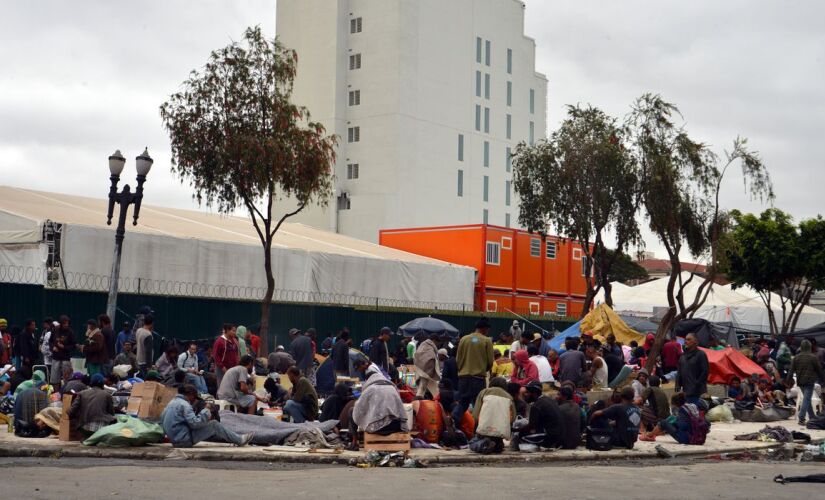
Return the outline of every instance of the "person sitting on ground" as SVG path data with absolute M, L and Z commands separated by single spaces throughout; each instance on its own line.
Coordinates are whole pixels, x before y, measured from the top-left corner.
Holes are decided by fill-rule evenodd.
M 543 395 L 542 384 L 535 380 L 525 386 L 525 399 L 530 405 L 528 426 L 519 431 L 518 436 L 513 438 L 514 447 L 520 442 L 526 442 L 538 445 L 545 448 L 560 448 L 563 444 L 566 433 L 565 423 L 557 402 L 554 398 Z
M 195 342 L 189 344 L 188 349 L 183 353 L 178 356 L 177 365 L 179 371 L 183 371 L 185 374 L 186 383 L 193 385 L 197 388 L 200 394 L 204 394 L 208 393 L 206 382 L 199 367 L 199 361 L 197 353 L 198 348 Z
M 216 395 L 218 400 L 224 400 L 238 407 L 239 411 L 244 411 L 250 415 L 254 415 L 257 409 L 257 402 L 266 400 L 255 395 L 250 386 L 250 375 L 252 372 L 254 361 L 251 356 L 245 355 L 240 360 L 239 364 L 227 370 L 221 382 Z
M 638 440 L 645 441 L 655 441 L 657 436 L 668 434 L 679 444 L 691 444 L 694 428 L 692 422 L 695 418 L 704 420 L 695 404 L 690 403 L 686 403 L 686 395 L 682 392 L 674 394 L 671 398 L 671 404 L 675 412 L 675 417 L 670 417 L 661 420 L 651 433 L 640 436 Z
M 586 366 L 586 357 L 584 353 L 576 349 L 577 344 L 577 340 L 573 338 L 569 338 L 565 339 L 565 350 L 559 357 L 559 371 L 558 380 L 562 382 L 566 381 L 570 381 L 577 385 L 579 384 Z
M 539 354 L 539 348 L 534 345 L 530 345 L 527 350 L 530 359 L 536 366 L 538 371 L 539 381 L 543 384 L 552 384 L 555 380 L 552 373 L 552 369 L 548 360 L 546 357 Z
M 176 346 L 172 345 L 167 348 L 162 356 L 156 361 L 155 365 L 162 382 L 167 385 L 172 383 L 174 373 L 178 368 L 177 363 L 179 351 Z
M 205 408 L 196 415 L 192 406 L 198 399 L 198 390 L 192 385 L 185 385 L 179 389 L 179 393 L 176 398 L 169 402 L 161 415 L 161 424 L 173 447 L 178 448 L 189 448 L 200 442 L 216 439 L 223 442 L 227 442 L 239 446 L 245 446 L 251 442 L 253 434 L 245 434 L 239 435 L 228 429 L 214 419 L 210 409 Z
M 558 380 L 559 374 L 559 355 L 557 349 L 550 348 L 548 350 L 547 357 L 551 367 L 553 375 L 555 380 Z
M 146 375 L 144 379 L 144 382 L 154 382 L 161 383 L 161 381 L 159 373 L 157 370 L 152 369 L 147 371 L 146 370 Z
M 581 443 L 582 431 L 586 425 L 586 421 L 584 413 L 581 408 L 576 402 L 574 398 L 575 393 L 573 388 L 567 386 L 559 388 L 558 399 L 559 410 L 564 424 L 565 433 L 561 438 L 561 447 L 564 449 L 576 449 Z
M 359 428 L 370 434 L 388 435 L 399 432 L 409 432 L 406 414 L 403 403 L 395 386 L 378 373 L 371 373 L 363 386 L 361 395 L 356 402 L 353 408 L 352 421 Z M 355 435 L 357 430 L 350 428 L 351 435 Z
M 61 388 L 61 394 L 76 394 L 88 389 L 90 381 L 90 377 L 80 372 L 74 372 L 70 378 Z
M 613 446 L 632 449 L 638 437 L 641 421 L 641 413 L 638 407 L 633 404 L 634 392 L 631 387 L 624 387 L 620 393 L 621 403 L 612 405 L 605 409 L 593 411 L 590 417 L 590 426 L 605 429 L 610 427 L 612 422 L 612 441 Z
M 290 353 L 286 352 L 285 347 L 279 344 L 274 352 L 269 354 L 267 361 L 268 361 L 268 368 L 271 373 L 273 371 L 279 374 L 284 375 L 291 366 L 295 366 L 296 362 Z
M 534 381 L 539 382 L 539 374 L 538 369 L 535 364 L 531 361 L 527 350 L 520 350 L 513 354 L 514 370 L 510 380 L 522 386 L 525 386 Z
M 732 399 L 736 401 L 741 401 L 747 399 L 748 393 L 748 384 L 743 384 L 739 376 L 733 375 L 730 379 L 728 387 L 728 398 Z
M 269 403 L 270 407 L 278 406 L 283 407 L 289 399 L 289 391 L 280 384 L 280 374 L 274 371 L 271 371 L 264 382 L 264 390 L 266 390 L 269 395 Z
M 642 427 L 640 432 L 645 432 L 650 430 L 660 421 L 670 416 L 670 407 L 668 403 L 668 398 L 660 386 L 661 380 L 658 376 L 654 375 L 648 380 L 649 386 L 645 388 L 639 398 L 634 400 L 634 403 L 641 408 Z
M 114 400 L 109 392 L 104 389 L 105 378 L 99 373 L 92 376 L 90 382 L 90 388 L 80 392 L 73 397 L 68 413 L 73 428 L 79 430 L 88 436 L 100 429 L 115 422 Z
M 46 382 L 46 376 L 44 372 L 40 370 L 35 370 L 29 379 L 19 383 L 12 394 L 16 397 L 23 392 L 29 389 L 40 386 L 40 384 Z
M 322 422 L 330 420 L 338 420 L 343 409 L 349 401 L 355 399 L 351 388 L 347 383 L 339 383 L 335 385 L 333 394 L 326 398 L 321 408 L 321 413 L 318 420 Z
M 595 344 L 589 344 L 585 349 L 585 355 L 591 362 L 590 374 L 592 382 L 593 389 L 598 390 L 606 389 L 608 386 L 608 372 L 607 365 L 602 357 L 600 356 Z
M 14 432 L 17 437 L 48 437 L 52 431 L 41 422 L 34 417 L 41 411 L 49 406 L 48 395 L 45 389 L 47 386 L 45 380 L 41 379 L 34 385 L 18 394 L 14 400 Z
M 171 388 L 178 389 L 183 386 L 186 382 L 186 372 L 179 370 L 175 370 L 172 376 L 171 382 L 165 385 Z
M 303 423 L 307 421 L 313 421 L 317 420 L 319 407 L 317 393 L 309 380 L 305 377 L 297 366 L 292 366 L 287 371 L 287 375 L 293 386 L 291 392 L 291 399 L 287 401 L 283 409 L 284 413 L 290 417 L 293 423 Z
M 475 435 L 493 440 L 495 444 L 494 452 L 501 452 L 504 448 L 503 440 L 510 440 L 512 424 L 516 417 L 516 409 L 511 395 L 507 393 L 507 381 L 502 377 L 493 377 L 490 382 L 490 386 L 479 393 L 473 408 L 473 416 L 476 423 Z
M 31 368 L 25 365 L 21 366 L 20 370 L 16 370 L 13 366 L 9 365 L 7 372 L 8 377 L 7 378 L 0 387 L 0 396 L 4 395 L 8 393 L 14 394 L 19 385 L 26 381 L 31 380 L 33 376 Z M 6 378 L 5 376 L 0 378 L 1 381 Z
M 773 390 L 772 385 L 769 379 L 763 377 L 758 380 L 756 392 L 756 397 L 758 401 L 762 404 L 774 404 L 778 401 Z
M 517 418 L 526 418 L 529 412 L 529 407 L 524 399 L 523 394 L 524 390 L 522 386 L 511 381 L 507 385 L 507 391 L 513 399 L 516 411 Z
M 493 377 L 510 377 L 513 371 L 514 367 L 513 363 L 509 356 L 510 352 L 509 349 L 505 350 L 503 355 L 499 350 L 494 350 L 494 363 L 491 372 Z
M 133 376 L 137 373 L 139 368 L 138 365 L 137 358 L 133 351 L 133 343 L 129 341 L 124 341 L 122 345 L 122 350 L 115 358 L 113 364 L 114 366 L 123 365 L 128 365 L 131 367 L 128 373 L 129 376 Z
M 639 404 L 643 397 L 642 394 L 648 387 L 649 372 L 643 368 L 638 371 L 636 375 L 636 379 L 632 382 L 631 386 L 634 391 L 634 400 Z

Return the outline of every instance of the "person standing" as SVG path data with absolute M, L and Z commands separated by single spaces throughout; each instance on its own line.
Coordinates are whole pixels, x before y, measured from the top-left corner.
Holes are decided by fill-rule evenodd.
M 50 339 L 55 329 L 60 325 L 50 317 L 44 319 L 43 330 L 41 336 L 40 351 L 43 357 L 43 362 L 47 367 L 50 373 L 52 364 L 52 352 L 50 348 Z
M 679 360 L 683 353 L 682 348 L 674 334 L 668 340 L 662 347 L 662 374 L 665 375 L 678 370 L 679 364 Z
M 24 328 L 18 337 L 18 341 L 20 345 L 19 353 L 20 353 L 21 366 L 26 366 L 30 368 L 35 364 L 38 358 L 38 348 L 36 334 L 37 327 L 34 319 L 28 319 L 24 324 Z
M 85 355 L 87 372 L 91 376 L 102 373 L 103 364 L 108 361 L 105 340 L 95 320 L 91 319 L 87 321 L 87 327 L 85 343 L 80 346 L 80 351 Z
M 350 339 L 348 330 L 342 330 L 332 348 L 332 358 L 334 371 L 337 376 L 348 377 L 350 376 L 349 346 Z
M 413 358 L 413 362 L 417 379 L 417 396 L 424 398 L 428 390 L 434 399 L 439 393 L 439 383 L 441 379 L 441 373 L 438 356 L 438 334 L 433 334 L 421 343 L 417 348 Z
M 98 316 L 98 323 L 105 342 L 107 359 L 103 364 L 103 372 L 104 378 L 112 373 L 113 360 L 116 355 L 115 345 L 117 340 L 116 336 L 112 327 L 112 322 L 108 315 L 103 314 Z
M 213 348 L 213 356 L 215 363 L 215 372 L 217 383 L 220 386 L 224 374 L 230 369 L 238 364 L 240 357 L 239 350 L 239 346 L 236 339 L 236 326 L 225 322 L 222 329 L 222 335 L 216 339 Z
M 791 381 L 796 374 L 796 382 L 800 389 L 802 394 L 802 402 L 799 409 L 798 420 L 799 425 L 805 425 L 807 417 L 814 418 L 815 414 L 813 410 L 811 401 L 814 390 L 815 383 L 825 383 L 825 377 L 822 366 L 816 356 L 811 352 L 812 348 L 811 342 L 806 339 L 801 341 L 800 352 L 792 359 L 786 380 Z
M 154 319 L 152 315 L 147 315 L 143 319 L 144 323 L 142 327 L 138 328 L 135 335 L 136 343 L 136 354 L 141 375 L 145 375 L 154 360 L 154 341 L 153 336 L 154 324 Z
M 295 362 L 295 366 L 299 369 L 301 374 L 314 386 L 316 382 L 314 363 L 314 350 L 312 346 L 313 343 L 308 331 L 307 333 L 297 335 L 290 345 L 290 352 Z
M 70 318 L 63 314 L 59 319 L 60 325 L 56 331 L 50 336 L 50 347 L 52 354 L 52 370 L 50 376 L 50 382 L 57 390 L 62 382 L 68 379 L 72 373 L 71 358 L 71 353 L 74 349 L 76 344 L 73 332 L 70 327 Z
M 8 365 L 11 359 L 12 345 L 12 340 L 11 335 L 7 332 L 8 326 L 8 321 L 4 318 L 0 318 L 0 365 Z
M 464 414 L 477 397 L 479 392 L 485 388 L 486 378 L 494 363 L 493 343 L 487 335 L 491 327 L 489 320 L 485 317 L 481 317 L 477 322 L 474 332 L 461 338 L 458 348 L 457 359 L 459 380 L 458 387 L 458 402 L 455 406 L 452 414 L 454 422 L 460 422 Z
M 260 336 L 254 333 L 251 328 L 247 330 L 245 339 L 248 348 L 249 354 L 256 358 L 261 357 L 260 348 Z
M 676 392 L 684 392 L 686 397 L 686 402 L 699 406 L 701 397 L 707 390 L 707 380 L 709 373 L 709 364 L 707 356 L 704 352 L 699 349 L 698 341 L 694 333 L 689 333 L 685 339 L 685 348 L 684 353 L 679 360 L 675 386 Z
M 376 338 L 371 342 L 369 356 L 370 360 L 386 373 L 389 374 L 389 357 L 388 342 L 392 332 L 389 327 L 383 327 Z
M 126 342 L 130 342 L 134 348 L 135 340 L 134 335 L 133 335 L 130 324 L 128 322 L 124 322 L 122 326 L 122 330 L 117 334 L 116 347 L 115 345 L 117 354 L 121 353 L 123 350 L 123 344 Z

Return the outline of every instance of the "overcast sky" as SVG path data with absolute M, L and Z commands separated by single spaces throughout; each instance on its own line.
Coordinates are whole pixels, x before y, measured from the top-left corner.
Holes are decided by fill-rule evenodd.
M 801 219 L 825 212 L 821 194 L 825 179 L 825 148 L 820 137 L 825 131 L 825 3 L 818 0 L 801 1 L 713 0 L 583 1 L 527 0 L 526 32 L 537 41 L 537 69 L 549 78 L 548 112 L 551 130 L 558 124 L 567 103 L 591 103 L 617 116 L 624 116 L 634 98 L 647 91 L 659 93 L 680 107 L 694 137 L 709 143 L 720 153 L 738 135 L 749 138 L 751 146 L 761 152 L 772 173 L 777 193 L 776 205 Z M 182 185 L 169 173 L 169 146 L 157 109 L 191 71 L 206 62 L 209 52 L 239 38 L 246 26 L 260 24 L 268 35 L 275 35 L 275 0 L 163 0 L 126 2 L 41 0 L 4 2 L 0 22 L 0 184 L 102 197 L 108 190 L 107 156 L 119 147 L 129 160 L 125 177 L 132 181 L 135 158 L 147 144 L 156 163 L 147 183 L 146 203 L 194 208 L 188 187 Z M 754 211 L 764 208 L 747 200 L 738 172 L 732 172 L 723 192 L 724 205 Z M 649 249 L 659 250 L 655 241 L 648 240 Z

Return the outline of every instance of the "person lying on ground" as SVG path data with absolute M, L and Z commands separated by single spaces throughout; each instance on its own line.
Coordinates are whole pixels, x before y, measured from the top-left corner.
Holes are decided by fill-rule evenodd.
M 253 391 L 250 385 L 250 375 L 252 372 L 254 361 L 251 356 L 245 355 L 240 360 L 239 365 L 233 367 L 227 370 L 222 379 L 216 395 L 218 400 L 224 400 L 239 407 L 239 411 L 243 411 L 250 415 L 254 415 L 257 409 L 257 401 L 265 401 L 265 398 L 258 397 Z
M 179 395 L 167 404 L 161 415 L 161 424 L 173 447 L 180 448 L 189 448 L 202 441 L 218 440 L 240 446 L 244 446 L 250 443 L 253 437 L 252 433 L 239 435 L 225 427 L 220 423 L 214 420 L 210 410 L 205 408 L 195 415 L 192 405 L 198 400 L 198 390 L 192 385 L 185 385 L 179 389 Z
M 300 423 L 317 420 L 319 411 L 317 394 L 309 379 L 302 375 L 301 370 L 296 366 L 292 366 L 287 371 L 287 375 L 293 386 L 291 392 L 291 399 L 287 401 L 283 409 L 284 413 L 290 417 L 293 423 Z
M 89 388 L 75 395 L 72 400 L 71 406 L 68 411 L 68 415 L 71 421 L 71 426 L 89 436 L 101 428 L 111 424 L 115 422 L 114 409 L 114 401 L 110 393 L 103 388 L 105 380 L 102 374 L 97 373 L 91 377 Z
M 614 446 L 632 449 L 638 437 L 641 421 L 641 413 L 638 407 L 633 404 L 634 390 L 630 387 L 624 387 L 620 393 L 621 403 L 612 405 L 605 409 L 592 412 L 589 419 L 591 427 L 605 429 L 612 428 L 612 442 Z

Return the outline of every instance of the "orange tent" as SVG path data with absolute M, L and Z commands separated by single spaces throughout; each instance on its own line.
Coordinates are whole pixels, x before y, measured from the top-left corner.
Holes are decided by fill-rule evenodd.
M 722 350 L 716 350 L 701 348 L 708 356 L 709 370 L 708 383 L 713 384 L 729 384 L 731 377 L 735 375 L 744 380 L 751 376 L 750 375 L 755 373 L 769 378 L 763 368 L 740 352 L 732 348 L 726 348 Z

